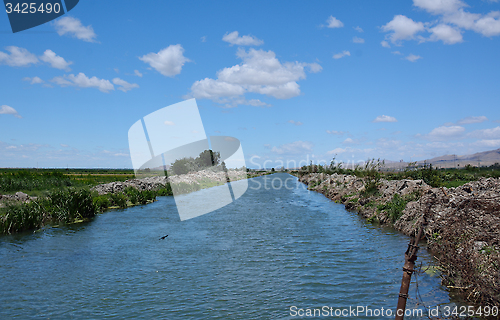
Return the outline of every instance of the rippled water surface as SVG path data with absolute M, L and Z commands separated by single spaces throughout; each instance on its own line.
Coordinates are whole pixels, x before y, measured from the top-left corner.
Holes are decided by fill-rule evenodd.
M 299 319 L 289 310 L 293 305 L 304 310 L 326 306 L 340 309 L 358 306 L 395 309 L 402 273 L 403 257 L 409 238 L 389 229 L 373 226 L 321 195 L 307 190 L 287 173 L 250 179 L 249 189 L 244 196 L 228 206 L 197 218 L 180 222 L 173 197 L 162 197 L 152 204 L 104 213 L 88 223 L 58 228 L 49 228 L 33 234 L 0 237 L 0 318 L 90 319 L 94 318 L 163 319 Z M 422 274 L 418 278 L 419 291 L 426 305 L 449 304 L 449 296 L 439 284 L 439 279 Z M 417 259 L 425 265 L 433 262 L 423 249 Z M 414 289 L 416 285 L 413 281 L 409 308 L 418 307 Z M 288 188 L 272 189 L 271 178 L 276 188 L 288 178 Z M 168 234 L 164 241 L 158 238 Z

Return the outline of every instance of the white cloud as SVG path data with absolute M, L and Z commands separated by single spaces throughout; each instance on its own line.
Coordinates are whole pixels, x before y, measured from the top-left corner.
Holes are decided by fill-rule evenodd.
M 335 54 L 333 56 L 334 59 L 339 59 L 345 56 L 349 56 L 351 55 L 349 51 L 344 50 L 343 52 Z
M 495 139 L 497 140 L 478 140 L 472 144 L 480 147 L 497 148 L 500 147 L 500 139 Z
M 207 37 L 205 36 L 203 36 L 199 39 L 201 39 L 201 42 L 206 42 L 207 41 Z
M 273 51 L 254 50 L 252 47 L 248 52 L 240 48 L 237 52 L 237 56 L 242 59 L 242 63 L 231 67 L 220 70 L 217 74 L 217 79 L 206 78 L 195 82 L 191 87 L 191 93 L 185 97 L 204 98 L 210 99 L 218 103 L 227 103 L 231 106 L 235 106 L 235 102 L 240 101 L 246 102 L 251 105 L 260 104 L 265 104 L 259 101 L 252 101 L 241 100 L 241 96 L 248 92 L 267 95 L 279 99 L 288 99 L 296 96 L 300 94 L 300 89 L 297 81 L 306 78 L 306 67 L 311 72 L 318 72 L 323 69 L 318 63 L 280 62 Z
M 500 35 L 500 11 L 492 11 L 485 16 L 476 21 L 472 29 L 477 32 L 487 37 L 496 36 Z
M 336 148 L 332 150 L 327 152 L 327 154 L 339 154 L 343 153 L 347 151 L 347 148 Z
M 352 40 L 353 43 L 357 43 L 360 44 L 365 43 L 365 40 L 362 38 L 357 37 L 355 36 Z
M 233 84 L 229 83 L 208 78 L 205 79 L 197 81 L 192 85 L 191 89 L 191 93 L 193 97 L 198 98 L 204 98 L 214 100 L 216 100 L 222 97 L 230 97 L 242 95 L 247 91 L 241 85 Z
M 405 59 L 411 62 L 415 62 L 420 59 L 422 59 L 422 57 L 418 55 L 410 54 L 408 56 L 403 59 Z
M 69 61 L 70 62 L 67 61 L 63 58 L 57 55 L 51 50 L 46 50 L 42 56 L 40 56 L 40 60 L 41 60 L 51 65 L 51 67 L 67 71 L 70 71 L 69 65 L 73 64 L 73 62 Z
M 18 118 L 22 118 L 15 109 L 7 105 L 3 105 L 1 106 L 0 107 L 0 114 L 7 114 L 12 115 Z
M 164 122 L 165 125 L 172 126 L 176 124 L 172 121 L 168 121 L 168 120 Z
M 387 48 L 391 48 L 391 47 L 388 42 L 384 40 L 385 41 L 381 41 L 382 48 L 383 47 Z
M 361 27 L 357 26 L 358 27 L 354 27 L 354 31 L 355 30 L 361 33 L 363 32 L 363 29 Z
M 295 124 L 293 125 L 299 126 L 303 124 L 303 123 L 299 121 L 289 120 L 288 123 Z
M 461 8 L 467 6 L 466 4 L 459 0 L 413 0 L 414 6 L 418 7 L 427 11 L 433 14 L 442 14 L 456 11 Z
M 492 11 L 484 15 L 483 14 L 471 13 L 464 10 L 468 5 L 459 0 L 414 0 L 414 5 L 425 10 L 434 15 L 440 15 L 440 19 L 445 23 L 450 23 L 455 25 L 460 28 L 474 31 L 488 37 L 500 35 L 500 11 Z M 461 30 L 442 29 L 437 31 L 445 32 L 441 36 L 447 39 L 454 39 L 449 44 L 461 42 Z M 443 40 L 437 33 L 438 40 Z M 432 32 L 431 28 L 428 32 Z
M 485 116 L 469 116 L 467 117 L 462 119 L 457 122 L 459 124 L 466 124 L 481 123 L 488 120 L 489 119 Z
M 414 39 L 417 33 L 425 30 L 424 24 L 421 22 L 417 22 L 403 15 L 396 15 L 390 22 L 381 27 L 384 32 L 391 32 L 387 36 L 393 44 L 398 44 L 402 40 L 407 40 Z
M 134 70 L 134 74 L 139 77 L 142 77 L 144 75 L 142 73 L 137 70 Z
M 249 35 L 239 36 L 238 31 L 233 31 L 235 32 L 227 33 L 223 36 L 222 40 L 231 44 L 231 45 L 246 46 L 258 46 L 263 45 L 264 41 L 257 38 Z
M 37 57 L 26 49 L 14 46 L 9 46 L 5 48 L 10 54 L 5 53 L 0 50 L 0 64 L 5 64 L 12 67 L 27 66 L 38 63 L 39 61 Z
M 380 115 L 382 116 L 377 116 L 373 121 L 374 123 L 383 122 L 397 122 L 397 119 L 395 117 L 384 115 Z
M 434 129 L 427 135 L 425 136 L 429 139 L 433 140 L 437 140 L 454 139 L 458 138 L 464 133 L 465 129 L 464 127 L 458 126 L 442 126 Z
M 437 41 L 441 40 L 446 44 L 453 44 L 463 42 L 463 38 L 460 30 L 445 24 L 440 24 L 428 30 L 431 34 L 429 41 Z
M 403 54 L 399 51 L 394 51 L 390 53 L 397 55 L 401 55 Z
M 330 16 L 327 20 L 326 22 L 328 23 L 327 27 L 330 28 L 340 28 L 344 26 L 344 24 L 339 20 L 332 16 Z
M 311 142 L 307 141 L 297 141 L 290 143 L 281 145 L 278 147 L 274 146 L 271 150 L 271 152 L 278 154 L 296 154 L 303 155 L 312 152 L 313 145 Z
M 44 83 L 44 81 L 40 78 L 37 76 L 36 76 L 32 78 L 28 77 L 26 77 L 21 80 L 26 81 L 30 81 L 30 84 L 37 84 Z
M 345 145 L 348 144 L 354 144 L 357 142 L 351 138 L 347 138 L 341 143 Z
M 91 42 L 96 42 L 95 39 L 97 36 L 94 32 L 93 28 L 90 25 L 86 27 L 81 24 L 80 20 L 72 17 L 64 16 L 54 22 L 55 29 L 60 36 L 67 34 L 77 38 L 84 41 Z
M 346 132 L 342 131 L 331 130 L 327 130 L 325 131 L 329 134 L 336 135 L 342 135 Z
M 161 50 L 157 53 L 152 52 L 141 57 L 139 57 L 140 60 L 148 64 L 153 68 L 160 73 L 165 76 L 172 77 L 180 73 L 184 64 L 191 61 L 183 55 L 184 51 L 183 47 L 179 44 L 175 45 L 171 45 Z
M 84 88 L 96 88 L 103 92 L 107 93 L 112 90 L 114 90 L 113 84 L 108 80 L 103 79 L 99 79 L 94 76 L 92 78 L 88 78 L 84 73 L 80 73 L 77 75 L 70 74 L 63 77 L 56 77 L 51 80 L 50 81 L 59 85 L 63 87 L 66 86 L 72 86 Z
M 469 134 L 469 136 L 480 139 L 500 139 L 500 127 L 495 127 L 495 128 L 479 130 L 474 131 Z
M 138 88 L 139 86 L 138 84 L 132 83 L 134 84 L 129 83 L 126 81 L 119 78 L 114 78 L 112 81 L 115 85 L 119 86 L 118 89 L 124 92 L 126 92 L 133 89 L 134 88 Z

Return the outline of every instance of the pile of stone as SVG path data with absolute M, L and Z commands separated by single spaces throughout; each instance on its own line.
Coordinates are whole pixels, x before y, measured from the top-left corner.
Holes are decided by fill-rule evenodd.
M 180 175 L 174 175 L 167 178 L 163 176 L 146 177 L 146 178 L 128 180 L 124 182 L 113 182 L 105 184 L 101 184 L 91 189 L 96 191 L 101 195 L 109 193 L 116 193 L 121 192 L 128 187 L 132 187 L 142 191 L 143 190 L 152 190 L 163 187 L 168 183 L 176 184 L 181 183 L 192 184 L 209 181 L 212 182 L 227 182 L 226 173 L 223 171 L 219 171 L 211 169 L 206 169 L 201 171 Z M 246 171 L 242 170 L 228 170 L 227 174 L 228 174 L 230 180 L 234 181 L 247 178 Z
M 375 217 L 380 223 L 391 225 L 396 229 L 410 236 L 414 235 L 423 223 L 425 214 L 426 226 L 424 230 L 429 248 L 439 260 L 444 282 L 450 288 L 460 290 L 465 299 L 478 303 L 500 303 L 500 178 L 483 178 L 455 188 L 432 188 L 421 180 L 395 180 L 389 181 L 381 179 L 378 186 L 378 193 L 367 197 L 361 196 L 366 186 L 366 180 L 355 176 L 336 174 L 331 175 L 315 173 L 300 176 L 300 181 L 310 186 L 310 189 L 320 192 L 336 202 L 344 203 L 347 209 L 356 211 L 369 220 Z M 417 195 L 416 201 L 408 202 L 400 217 L 394 222 L 383 212 L 378 211 L 376 206 L 386 204 L 392 200 L 396 193 L 401 197 L 412 194 Z

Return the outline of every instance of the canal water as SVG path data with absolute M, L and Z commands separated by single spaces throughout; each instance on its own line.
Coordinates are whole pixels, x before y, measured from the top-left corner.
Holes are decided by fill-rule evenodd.
M 301 319 L 326 318 L 349 314 L 352 319 L 385 319 L 388 311 L 394 312 L 402 275 L 403 257 L 409 238 L 391 229 L 372 225 L 320 194 L 308 191 L 296 178 L 284 173 L 250 179 L 248 192 L 233 203 L 214 212 L 181 222 L 172 197 L 162 197 L 152 204 L 107 212 L 86 223 L 42 230 L 34 233 L 0 237 L 0 319 L 40 319 Z M 436 307 L 451 305 L 449 295 L 439 283 L 439 278 L 422 273 L 418 277 L 418 284 L 412 281 L 408 310 L 424 310 L 422 305 Z M 429 266 L 433 262 L 429 254 L 422 250 L 417 261 Z M 307 317 L 319 308 L 325 317 Z M 353 310 L 366 309 L 354 315 Z

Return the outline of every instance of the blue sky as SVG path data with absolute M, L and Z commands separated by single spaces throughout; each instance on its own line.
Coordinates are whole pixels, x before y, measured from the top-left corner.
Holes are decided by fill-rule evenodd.
M 335 1 L 229 1 L 225 2 L 147 1 L 81 1 L 71 12 L 51 22 L 16 34 L 11 33 L 7 13 L 0 16 L 0 167 L 131 167 L 127 132 L 134 122 L 154 111 L 189 98 L 196 98 L 207 135 L 226 135 L 240 139 L 249 167 L 279 166 L 282 161 L 330 160 L 334 156 L 344 161 L 378 158 L 411 161 L 447 154 L 464 154 L 500 148 L 500 2 L 491 0 Z

